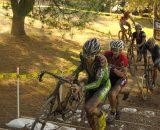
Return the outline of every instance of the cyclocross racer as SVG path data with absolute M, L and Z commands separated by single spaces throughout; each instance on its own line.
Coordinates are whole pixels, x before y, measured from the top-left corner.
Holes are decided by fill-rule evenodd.
M 156 42 L 154 38 L 149 38 L 147 42 L 146 42 L 144 46 L 140 52 L 138 56 L 139 60 L 141 58 L 144 51 L 149 50 L 150 54 L 151 52 L 152 60 L 154 65 L 153 66 L 153 80 L 152 87 L 150 88 L 152 92 L 155 87 L 155 84 L 157 76 L 157 71 L 159 70 L 160 72 L 160 48 Z
M 123 15 L 120 19 L 119 24 L 122 31 L 122 38 L 124 38 L 124 36 L 125 30 L 124 25 L 128 26 L 128 29 L 131 30 L 131 26 L 129 22 L 126 20 L 131 19 L 135 26 L 135 21 L 134 20 L 131 16 L 129 11 L 125 11 L 123 14 Z
M 144 31 L 142 31 L 142 26 L 140 24 L 136 24 L 135 26 L 135 30 L 136 30 L 133 34 L 132 41 L 130 45 L 132 48 L 135 40 L 136 40 L 137 48 L 137 56 L 141 50 L 142 49 L 144 44 L 146 41 L 146 35 Z M 147 61 L 146 56 L 147 54 L 145 50 L 143 53 L 144 63 L 148 62 Z
M 100 45 L 97 39 L 95 38 L 93 38 L 89 40 L 85 42 L 85 43 L 83 46 L 83 50 L 80 54 L 80 60 L 81 60 L 80 64 L 77 69 L 73 72 L 71 76 L 67 76 L 71 79 L 78 78 L 79 73 L 84 70 L 85 70 L 88 76 L 88 81 L 87 85 L 80 87 L 75 85 L 75 91 L 77 92 L 81 90 L 86 91 L 85 100 L 85 107 L 86 115 L 88 119 L 88 121 L 92 129 L 93 130 L 97 130 L 97 128 L 95 120 L 95 116 L 98 117 L 99 129 L 100 130 L 104 130 L 106 126 L 106 122 L 105 117 L 106 119 L 105 113 L 99 108 L 98 108 L 100 104 L 101 103 L 105 100 L 108 93 L 111 87 L 110 80 L 109 81 L 108 64 L 106 59 L 103 55 L 99 54 L 100 50 L 101 50 Z
M 119 94 L 122 90 L 122 89 L 125 85 L 127 82 L 127 72 L 128 60 L 126 56 L 122 53 L 122 48 L 123 50 L 124 45 L 123 41 L 119 40 L 115 40 L 110 43 L 111 47 L 111 51 L 106 51 L 104 54 L 107 59 L 109 66 L 111 66 L 110 72 L 110 76 L 109 76 L 111 83 L 111 89 L 109 93 L 109 99 L 111 107 L 111 111 L 108 117 L 107 118 L 107 122 L 112 123 L 110 122 L 114 122 L 115 118 L 119 119 L 120 115 L 119 114 L 118 108 L 119 104 Z M 123 93 L 128 95 L 130 93 L 126 92 L 128 93 Z

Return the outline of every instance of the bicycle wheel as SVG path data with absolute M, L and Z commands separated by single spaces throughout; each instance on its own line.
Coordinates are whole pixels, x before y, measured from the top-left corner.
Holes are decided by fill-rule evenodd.
M 145 100 L 147 99 L 148 95 L 148 82 L 146 78 L 146 77 L 145 73 L 142 77 L 141 91 L 142 98 Z
M 121 40 L 126 44 L 128 40 L 127 41 L 127 37 L 125 33 L 124 32 L 124 36 L 123 37 L 121 29 L 118 33 L 118 37 L 120 41 Z
M 66 120 L 67 118 L 67 120 L 71 118 L 71 117 L 75 115 L 75 116 L 81 113 L 82 109 L 83 106 L 81 105 L 83 101 L 83 96 L 84 98 L 83 94 L 80 93 L 76 94 L 72 92 L 72 93 L 69 98 L 66 105 L 65 109 L 62 114 L 63 121 L 64 120 Z
M 148 79 L 148 84 L 149 88 L 152 88 L 153 78 L 152 72 L 152 68 L 153 67 L 149 66 Z
M 73 89 L 72 91 L 69 91 L 71 92 L 67 94 L 69 95 L 67 99 L 66 97 L 65 103 L 64 101 L 62 101 L 66 104 L 62 106 L 65 106 L 65 110 L 63 111 L 62 116 L 63 120 L 69 119 L 73 116 L 76 116 L 80 114 L 83 108 L 84 94 L 83 92 L 75 93 L 74 93 Z M 86 84 L 86 79 L 81 79 L 75 84 L 82 85 Z
M 153 79 L 152 70 L 153 72 L 152 68 L 152 64 L 150 64 L 151 62 L 151 56 L 149 56 L 147 60 L 147 64 L 149 64 L 145 67 L 147 67 L 146 71 L 147 70 L 146 74 L 147 72 L 147 78 L 146 76 L 148 83 L 149 90 L 151 88 L 152 88 Z
M 59 81 L 56 86 L 56 87 L 54 91 L 49 97 L 47 100 L 42 106 L 33 124 L 32 125 L 31 130 L 34 130 L 39 123 L 41 124 L 41 128 L 39 128 L 37 129 L 43 130 L 49 118 L 50 117 L 54 117 L 58 115 L 61 111 L 60 99 L 59 94 L 59 89 L 62 84 L 63 83 Z
M 134 55 L 133 50 L 130 48 L 129 47 L 127 54 L 127 56 L 129 64 L 129 70 L 132 76 L 135 76 L 137 68 Z
M 53 113 L 56 114 L 54 113 L 58 106 L 58 101 L 57 99 L 54 95 L 49 98 L 48 99 L 41 108 L 41 109 L 33 124 L 32 123 L 32 127 L 31 130 L 34 130 L 38 124 L 39 122 L 41 125 L 41 126 L 40 130 L 43 130 L 49 118 Z M 56 127 L 55 129 L 57 129 Z

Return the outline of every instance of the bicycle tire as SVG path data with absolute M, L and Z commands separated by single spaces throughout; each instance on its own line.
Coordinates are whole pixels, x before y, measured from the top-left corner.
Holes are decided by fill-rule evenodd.
M 134 76 L 136 75 L 136 71 L 137 69 L 134 58 L 133 57 L 129 59 L 129 70 L 131 75 Z
M 133 52 L 130 51 L 134 51 L 130 49 L 132 48 L 129 48 L 127 54 L 127 56 L 129 64 L 129 70 L 131 75 L 134 76 L 136 75 L 136 72 L 137 68 L 134 56 Z
M 78 103 L 75 104 L 73 108 L 73 105 L 72 107 L 73 101 L 70 100 L 73 98 L 71 98 L 74 93 L 72 89 L 70 88 L 72 87 L 64 87 L 66 88 L 65 91 L 60 90 L 60 88 L 65 88 L 60 86 L 65 85 L 71 85 L 71 83 L 66 82 L 66 84 L 65 84 L 65 80 L 61 81 L 61 79 L 60 79 L 57 84 L 54 91 L 53 92 L 49 97 L 46 102 L 42 105 L 41 109 L 38 113 L 38 115 L 32 125 L 31 130 L 34 130 L 36 126 L 37 123 L 41 123 L 42 125 L 40 129 L 41 130 L 43 130 L 49 118 L 50 117 L 54 117 L 53 119 L 57 120 L 58 115 L 62 116 L 62 119 L 69 119 L 76 111 L 78 109 L 80 105 L 82 100 L 81 99 L 85 96 L 78 96 Z M 67 104 L 65 107 L 64 103 L 67 102 Z M 70 112 L 70 111 L 72 111 L 71 115 Z M 69 114 L 69 115 L 66 114 L 70 113 Z M 69 90 L 66 89 L 68 88 Z M 72 92 L 71 94 L 69 93 Z M 72 91 L 70 91 L 71 89 Z
M 148 94 L 148 84 L 145 73 L 142 77 L 141 91 L 141 93 L 143 100 L 147 100 Z
M 148 77 L 148 82 L 149 88 L 152 88 L 153 78 L 152 74 L 152 70 L 149 70 Z M 151 68 L 149 67 L 149 69 L 153 69 Z
M 78 98 L 77 99 L 73 101 L 70 101 L 70 99 L 67 105 L 66 110 L 66 112 L 65 110 L 62 116 L 63 120 L 64 120 L 68 119 L 66 120 L 70 119 L 73 115 L 79 114 L 77 112 L 78 109 L 80 109 L 82 110 L 81 106 L 82 107 L 81 105 L 83 101 L 83 97 L 85 96 L 81 95 L 76 97 Z
M 57 110 L 58 103 L 57 99 L 54 95 L 50 97 L 49 97 L 46 102 L 42 105 L 41 109 L 38 114 L 38 115 L 35 120 L 33 124 L 32 125 L 31 130 L 34 130 L 37 124 L 37 123 L 41 123 L 42 125 L 40 129 L 41 130 L 43 130 L 48 120 L 48 119 L 51 115 L 53 111 L 55 111 L 56 108 Z M 59 128 L 55 128 L 55 130 L 57 129 Z
M 74 91 L 71 91 L 70 98 L 69 96 L 65 109 L 67 110 L 63 111 L 62 115 L 62 119 L 64 120 L 68 119 L 67 120 L 71 118 L 72 116 L 76 116 L 77 113 L 78 115 L 77 110 L 80 109 L 81 109 L 81 111 L 83 110 L 83 106 L 82 103 L 84 100 L 84 93 L 82 92 L 80 92 L 76 94 L 75 95 Z M 75 83 L 81 86 L 86 84 L 86 79 L 83 78 L 81 79 L 76 82 Z
M 147 68 L 147 77 L 148 85 L 149 89 L 152 88 L 153 77 L 152 72 L 152 65 L 150 64 L 151 60 L 150 62 L 151 58 L 152 57 L 149 58 L 148 56 L 147 65 L 148 63 Z

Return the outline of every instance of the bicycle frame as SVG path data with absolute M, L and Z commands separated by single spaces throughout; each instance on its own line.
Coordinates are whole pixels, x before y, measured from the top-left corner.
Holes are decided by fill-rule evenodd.
M 35 120 L 32 126 L 31 130 L 35 130 L 33 129 L 35 128 L 37 123 L 41 123 L 42 125 L 40 130 L 43 130 L 46 124 L 46 123 L 51 116 L 55 118 L 55 120 L 57 115 L 61 115 L 63 120 L 68 119 L 73 116 L 76 112 L 76 111 L 79 107 L 83 101 L 84 94 L 83 93 L 80 97 L 80 93 L 76 94 L 75 94 L 71 88 L 72 87 L 69 87 L 71 91 L 68 92 L 66 97 L 64 101 L 61 101 L 60 96 L 59 90 L 61 86 L 64 82 L 69 84 L 72 85 L 73 85 L 73 83 L 62 77 L 50 72 L 46 71 L 42 71 L 39 75 L 38 77 L 39 81 L 42 81 L 42 78 L 44 74 L 48 74 L 54 77 L 59 79 L 59 80 L 54 91 L 51 93 L 47 100 L 41 108 L 41 112 L 40 114 Z M 73 106 L 74 104 L 72 103 L 76 102 L 75 106 Z M 55 109 L 54 107 L 55 105 Z
M 152 75 L 153 77 L 152 72 L 153 74 L 152 70 L 153 71 L 152 67 L 153 69 L 151 62 L 150 64 L 151 56 L 147 56 L 147 64 L 142 66 L 146 67 L 144 69 L 144 74 L 142 76 L 142 86 L 141 84 L 140 89 L 142 96 L 143 99 L 146 100 L 150 89 L 152 84 L 153 79 Z

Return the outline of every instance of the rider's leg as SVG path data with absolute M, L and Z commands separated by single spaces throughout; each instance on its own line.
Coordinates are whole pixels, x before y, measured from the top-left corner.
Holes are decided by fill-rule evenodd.
M 85 110 L 88 116 L 88 118 L 87 116 L 90 125 L 93 130 L 96 128 L 96 123 L 94 119 L 95 116 L 99 117 L 98 118 L 99 128 L 100 130 L 104 130 L 106 126 L 105 113 L 100 109 L 102 108 L 99 108 L 100 103 L 102 103 L 106 98 L 107 93 L 108 95 L 109 88 L 103 87 L 105 88 L 100 89 L 93 94 L 94 95 L 90 97 L 86 102 L 85 106 Z
M 97 96 L 93 96 L 90 100 L 89 99 L 85 105 L 85 110 L 87 115 L 86 115 L 91 128 L 93 129 L 91 130 L 97 130 L 97 124 L 96 126 L 95 116 L 100 117 L 104 114 L 102 112 L 98 107 L 98 106 L 100 103 L 100 101 Z
M 117 99 L 116 112 L 116 119 L 118 119 L 119 121 L 120 117 L 120 113 L 118 108 L 119 106 L 119 94 L 117 95 Z
M 97 128 L 95 119 L 93 114 L 90 109 L 91 108 L 90 104 L 91 105 L 90 101 L 93 95 L 93 91 L 91 90 L 90 90 L 86 92 L 85 100 L 85 104 L 84 108 L 86 113 L 86 118 L 87 116 L 88 122 L 89 124 L 92 129 L 92 130 L 96 130 Z
M 88 100 L 85 105 L 85 109 L 87 113 L 97 116 L 101 116 L 102 114 L 101 110 L 98 108 L 99 103 L 100 105 L 100 100 L 99 100 L 97 95 L 92 97 L 90 97 L 92 98 Z
M 113 78 L 113 81 L 111 77 L 111 84 L 115 86 L 112 87 L 112 89 L 109 94 L 109 99 L 111 107 L 111 112 L 109 116 L 107 118 L 108 123 L 109 122 L 113 122 L 116 117 L 116 111 L 118 111 L 119 101 L 118 95 L 121 91 L 123 87 L 124 87 L 127 82 L 127 79 L 122 79 L 124 78 L 117 79 L 117 80 L 116 82 Z
M 121 90 L 121 86 L 119 85 L 117 85 L 114 91 L 115 91 L 116 99 L 116 103 L 114 107 L 115 107 L 114 111 L 115 110 L 114 112 L 118 111 L 119 101 L 119 100 L 118 96 Z
M 154 62 L 153 71 L 152 75 L 153 79 L 152 85 L 150 89 L 151 91 L 154 90 L 155 85 L 158 71 L 160 71 L 160 61 L 158 64 L 157 61 L 159 60 L 155 60 L 155 62 L 153 61 Z
M 160 64 L 159 62 L 158 69 L 160 73 Z
M 126 21 L 125 24 L 125 25 L 129 27 L 128 28 L 131 32 L 131 27 L 130 23 Z
M 116 104 L 115 109 L 114 108 L 114 102 L 113 105 L 113 110 L 110 111 L 115 112 L 113 111 L 118 110 L 118 108 L 117 110 L 118 106 L 117 104 L 119 104 L 118 100 L 117 99 L 118 99 L 118 95 L 120 92 L 124 94 L 125 94 L 129 91 L 121 91 L 124 89 L 122 89 L 125 85 L 127 83 L 127 79 L 125 78 L 121 78 L 117 80 L 111 91 L 111 93 L 114 93 L 113 96 L 113 98 L 111 96 L 111 101 L 114 97 L 115 98 L 114 96 L 116 96 Z M 112 91 L 113 91 L 114 92 L 112 92 Z M 112 108 L 111 107 L 111 109 L 112 109 Z
M 97 127 L 96 122 L 94 116 L 87 112 L 86 111 L 86 116 L 88 120 L 88 122 L 90 126 L 92 129 L 93 130 L 97 130 Z
M 114 122 L 114 121 L 116 117 L 116 109 L 118 104 L 117 97 L 117 92 L 116 88 L 119 88 L 119 85 L 116 85 L 112 87 L 112 89 L 109 93 L 109 100 L 111 108 L 111 112 L 110 113 L 107 117 L 107 122 L 111 123 Z
M 122 33 L 122 35 L 121 39 L 124 40 L 124 36 L 125 32 L 124 23 L 122 22 L 119 23 Z
M 153 84 L 155 85 L 156 80 L 157 76 L 157 72 L 158 68 L 157 67 L 153 67 Z
M 115 90 L 111 90 L 109 94 L 109 99 L 111 107 L 111 113 L 115 113 L 116 111 L 117 100 L 116 95 L 117 97 L 116 92 Z
M 143 52 L 144 64 L 147 64 L 147 51 L 145 51 Z

